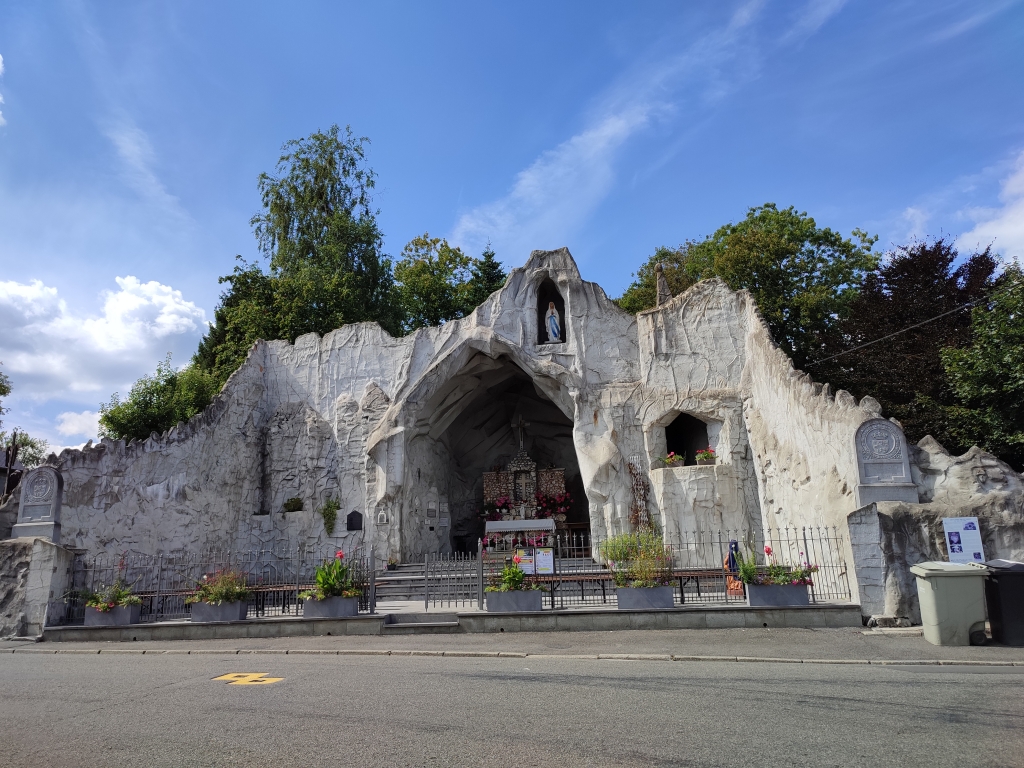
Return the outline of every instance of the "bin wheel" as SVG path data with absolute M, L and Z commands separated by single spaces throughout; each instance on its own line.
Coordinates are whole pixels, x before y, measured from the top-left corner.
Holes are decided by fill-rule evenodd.
M 970 632 L 969 637 L 970 646 L 981 646 L 986 644 L 987 640 L 986 634 L 984 630 L 977 630 Z

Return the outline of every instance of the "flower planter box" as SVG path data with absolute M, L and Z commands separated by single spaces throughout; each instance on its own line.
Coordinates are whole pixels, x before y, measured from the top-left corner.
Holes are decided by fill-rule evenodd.
M 674 608 L 674 592 L 672 586 L 663 586 L 650 588 L 616 588 L 618 609 L 629 610 L 645 610 Z
M 386 570 L 389 571 L 395 571 L 397 568 L 397 564 L 392 564 L 390 563 L 386 565 Z
M 489 592 L 485 593 L 486 603 L 486 611 L 491 612 L 537 612 L 542 611 L 542 592 L 538 590 L 519 590 L 504 592 Z
M 124 607 L 116 607 L 106 611 L 102 611 L 96 608 L 87 607 L 85 613 L 85 626 L 120 626 L 140 623 L 141 605 L 131 605 Z
M 752 607 L 771 607 L 804 606 L 809 605 L 808 585 L 764 585 L 746 584 L 748 605 Z
M 200 602 L 191 604 L 191 622 L 217 622 L 240 621 L 245 620 L 247 612 L 247 604 L 244 600 L 230 603 L 215 604 Z
M 358 598 L 336 597 L 327 598 L 323 600 L 307 599 L 303 601 L 303 617 L 314 619 L 332 618 L 354 616 L 358 614 Z
M 716 459 L 699 459 L 695 462 L 700 466 L 716 465 Z

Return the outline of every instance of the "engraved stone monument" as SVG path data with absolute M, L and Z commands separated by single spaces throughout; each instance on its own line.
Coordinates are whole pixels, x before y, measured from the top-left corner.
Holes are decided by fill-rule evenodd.
M 859 508 L 874 502 L 887 501 L 919 502 L 918 492 L 911 475 L 906 439 L 902 430 L 895 424 L 883 418 L 875 418 L 862 423 L 855 434 L 855 445 L 859 474 L 859 483 L 856 488 L 856 501 Z
M 60 518 L 63 488 L 63 480 L 60 472 L 51 467 L 42 466 L 29 471 L 23 481 L 17 522 L 12 529 L 12 538 L 33 537 L 44 537 L 56 544 L 60 544 Z

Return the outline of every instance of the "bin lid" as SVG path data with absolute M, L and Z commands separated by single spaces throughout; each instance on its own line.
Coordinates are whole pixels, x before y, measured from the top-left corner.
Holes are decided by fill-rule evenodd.
M 915 565 L 910 568 L 911 572 L 918 576 L 925 578 L 955 576 L 985 576 L 989 570 L 983 565 L 972 563 L 954 563 L 938 561 L 927 561 Z
M 1002 559 L 995 559 L 986 562 L 984 565 L 996 571 L 1024 572 L 1024 563 L 1020 562 Z

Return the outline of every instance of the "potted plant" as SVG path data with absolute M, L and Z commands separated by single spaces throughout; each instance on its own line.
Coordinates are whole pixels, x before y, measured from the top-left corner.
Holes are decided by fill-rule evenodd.
M 85 626 L 114 626 L 136 624 L 140 620 L 142 600 L 119 577 L 114 583 L 90 594 L 86 599 Z
M 671 452 L 666 456 L 656 458 L 669 467 L 675 466 L 684 462 L 685 456 L 677 454 L 675 452 Z
M 804 558 L 804 553 L 800 552 L 801 562 L 799 566 L 782 565 L 777 562 L 771 546 L 765 545 L 764 550 L 766 561 L 766 567 L 759 567 L 752 552 L 748 558 L 739 557 L 739 575 L 746 588 L 748 605 L 754 607 L 776 607 L 809 605 L 807 586 L 813 584 L 812 575 L 818 571 L 818 566 L 809 564 Z
M 697 451 L 695 455 L 696 459 L 698 465 L 714 465 L 716 462 L 716 454 L 713 448 L 709 446 L 705 448 Z
M 316 569 L 314 589 L 300 592 L 298 596 L 303 601 L 303 618 L 333 618 L 357 615 L 360 590 L 354 585 L 350 567 L 344 563 L 344 553 L 338 550 L 334 558 L 326 561 Z
M 521 559 L 518 555 L 514 555 L 511 564 L 506 565 L 495 583 L 486 587 L 486 611 L 491 612 L 525 612 L 542 610 L 542 595 L 540 586 L 525 582 L 525 574 L 519 566 Z
M 251 590 L 247 587 L 246 574 L 223 568 L 211 575 L 204 575 L 202 580 L 198 582 L 195 590 L 185 598 L 185 603 L 191 606 L 191 622 L 211 622 L 240 621 L 246 618 L 248 600 Z
M 643 530 L 638 532 L 614 536 L 602 542 L 600 549 L 602 555 L 610 564 L 616 587 L 617 607 L 624 610 L 670 609 L 674 607 L 674 591 L 671 585 L 672 575 L 672 560 L 659 533 L 652 530 Z
M 386 571 L 395 571 L 400 563 L 399 558 L 392 555 L 388 559 L 386 566 Z

